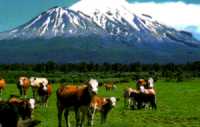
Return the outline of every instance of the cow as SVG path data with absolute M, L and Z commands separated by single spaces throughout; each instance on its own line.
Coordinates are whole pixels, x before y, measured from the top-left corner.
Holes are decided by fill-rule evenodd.
M 43 84 L 40 84 L 40 87 L 38 89 L 38 93 L 40 100 L 41 104 L 45 104 L 44 105 L 46 108 L 48 104 L 48 99 L 49 97 L 52 93 L 52 85 L 50 84 L 47 85 L 47 90 L 42 88 L 44 87 Z
M 0 101 L 0 125 L 3 127 L 20 127 L 18 126 L 18 122 L 21 116 L 22 120 L 26 120 L 31 119 L 31 114 L 33 110 L 35 107 L 35 100 L 31 98 L 32 99 L 20 99 L 16 97 L 11 97 L 9 100 L 5 101 Z M 23 127 L 21 123 L 20 125 Z M 25 125 L 24 127 L 26 127 Z
M 84 85 L 78 86 L 72 85 L 62 86 L 58 89 L 56 93 L 57 97 L 57 101 L 58 119 L 58 127 L 61 127 L 62 119 L 62 112 L 65 111 L 64 114 L 66 122 L 67 127 L 71 126 L 69 125 L 68 116 L 70 109 L 73 109 L 75 112 L 76 123 L 76 127 L 82 127 L 84 122 L 85 116 L 87 113 L 92 99 L 95 94 L 96 96 L 98 89 L 98 81 L 95 79 L 91 79 Z
M 146 89 L 147 83 L 148 82 L 144 79 L 138 79 L 136 82 L 136 89 L 139 90 L 140 88 L 140 86 L 144 86 Z
M 151 108 L 156 110 L 157 108 L 156 101 L 156 97 L 154 89 L 148 90 L 150 89 L 144 89 L 144 91 L 142 92 L 131 92 L 130 96 L 136 103 L 137 101 L 136 105 L 138 109 L 140 109 L 144 107 L 148 104 L 150 104 Z
M 136 89 L 139 90 L 140 88 L 140 86 L 144 86 L 144 88 L 149 89 L 149 88 L 153 88 L 154 86 L 154 81 L 152 77 L 151 76 L 148 80 L 142 79 L 137 80 L 136 83 Z
M 17 87 L 19 90 L 20 95 L 26 97 L 28 89 L 29 89 L 30 85 L 30 81 L 28 77 L 19 77 L 19 79 L 17 83 Z
M 106 90 L 106 91 L 110 91 L 115 89 L 116 87 L 117 86 L 112 83 L 106 83 L 108 84 L 104 84 L 104 86 Z
M 134 105 L 137 103 L 133 100 L 135 99 L 132 99 L 131 94 L 132 92 L 136 93 L 140 93 L 138 92 L 140 91 L 132 88 L 127 88 L 125 89 L 124 90 L 123 96 L 124 98 L 124 108 L 128 108 L 126 107 L 130 108 L 134 108 Z
M 94 116 L 96 112 L 96 111 L 100 112 L 101 118 L 101 124 L 105 123 L 107 118 L 108 113 L 110 112 L 112 108 L 116 106 L 116 103 L 119 99 L 115 97 L 101 97 L 96 95 L 96 96 L 93 97 L 91 102 L 90 105 L 88 112 L 88 124 L 89 126 L 93 126 L 94 124 Z
M 32 90 L 33 94 L 33 98 L 36 98 L 37 95 L 35 94 L 38 94 L 38 90 L 42 85 L 42 89 L 45 91 L 47 91 L 48 87 L 47 89 L 48 82 L 49 83 L 47 78 L 39 77 L 31 77 L 30 80 Z
M 5 89 L 6 83 L 5 79 L 1 78 L 0 79 L 0 94 L 1 96 L 4 89 Z
M 35 107 L 35 104 L 36 102 L 34 98 L 26 99 L 21 99 L 16 96 L 14 96 L 10 95 L 12 96 L 8 99 L 8 103 L 9 103 L 17 107 L 18 108 L 18 112 L 22 118 L 23 120 L 28 119 L 30 119 L 33 111 Z

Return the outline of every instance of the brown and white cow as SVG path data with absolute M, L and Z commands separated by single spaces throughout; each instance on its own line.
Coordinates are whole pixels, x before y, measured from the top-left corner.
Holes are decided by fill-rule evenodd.
M 128 88 L 124 89 L 123 98 L 124 96 L 124 107 L 127 108 L 132 108 L 132 106 L 134 106 L 136 102 L 132 99 L 131 94 L 131 93 L 135 92 L 133 93 L 138 93 L 141 91 L 131 88 Z
M 41 104 L 45 104 L 44 105 L 46 108 L 48 104 L 48 99 L 51 94 L 52 94 L 52 89 L 53 91 L 52 86 L 53 85 L 49 84 L 47 86 L 47 90 L 45 89 L 43 89 L 43 85 L 41 83 L 40 86 L 38 90 L 38 94 L 40 99 Z
M 23 120 L 27 119 L 25 120 L 31 119 L 31 114 L 33 110 L 35 107 L 35 100 L 33 99 L 20 99 L 16 97 L 12 97 L 7 101 L 0 101 L 0 125 L 3 127 L 21 127 L 19 126 L 18 126 L 18 122 L 20 118 L 20 116 Z M 21 126 L 23 125 L 21 124 L 20 124 Z
M 61 86 L 57 91 L 57 100 L 58 118 L 58 126 L 61 127 L 62 119 L 62 112 L 65 111 L 65 113 L 64 113 L 67 126 L 67 127 L 71 126 L 69 124 L 68 116 L 70 109 L 73 109 L 75 112 L 76 123 L 76 127 L 82 127 L 84 122 L 85 116 L 87 113 L 92 99 L 95 94 L 96 96 L 96 94 L 98 90 L 98 81 L 94 79 L 90 79 L 86 84 L 86 85 L 77 86 L 73 85 Z
M 141 85 L 139 90 L 134 89 L 130 88 L 125 89 L 124 92 L 124 106 L 127 107 L 134 109 L 134 108 L 141 109 L 142 107 L 146 107 L 147 104 L 151 104 L 149 105 L 153 108 L 151 109 L 156 109 L 156 93 L 154 89 L 152 88 L 147 89 L 142 85 Z
M 21 99 L 15 96 L 11 96 L 8 101 L 8 103 L 13 105 L 17 107 L 18 108 L 18 112 L 24 121 L 24 119 L 30 119 L 33 111 L 35 107 L 35 103 L 36 103 L 34 98 L 26 99 Z
M 108 113 L 110 112 L 112 108 L 116 106 L 116 103 L 119 99 L 115 97 L 102 97 L 95 95 L 97 96 L 94 96 L 90 104 L 88 115 L 88 124 L 89 126 L 93 126 L 94 124 L 94 117 L 96 112 L 100 112 L 101 116 L 101 124 L 105 123 L 107 118 Z
M 157 109 L 156 100 L 156 93 L 154 89 L 152 88 L 153 89 L 149 89 L 141 88 L 140 92 L 139 93 L 137 92 L 131 92 L 130 98 L 131 97 L 136 103 L 137 101 L 136 105 L 138 109 L 145 108 L 146 108 L 148 104 L 152 109 Z
M 31 77 L 30 80 L 32 90 L 33 94 L 33 98 L 37 98 L 36 97 L 38 93 L 38 90 L 41 86 L 43 90 L 46 91 L 48 90 L 48 83 L 49 83 L 47 78 L 39 77 Z
M 6 83 L 5 79 L 1 78 L 0 79 L 0 94 L 1 96 L 4 89 L 5 89 Z
M 20 95 L 26 97 L 28 89 L 29 89 L 30 85 L 30 81 L 28 77 L 23 77 L 25 76 L 21 77 L 20 77 L 17 84 L 17 88 L 19 89 Z
M 142 86 L 147 89 L 155 87 L 154 86 L 154 81 L 152 77 L 151 76 L 148 80 L 142 79 L 137 80 L 136 83 L 136 89 L 139 90 L 140 88 L 140 86 Z

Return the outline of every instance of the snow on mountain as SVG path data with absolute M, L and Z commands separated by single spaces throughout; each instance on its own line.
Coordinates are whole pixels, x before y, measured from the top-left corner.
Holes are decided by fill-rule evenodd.
M 130 7 L 133 7 L 125 0 L 81 0 L 73 5 L 69 8 L 58 7 L 54 7 L 45 12 L 42 13 L 31 21 L 12 30 L 11 31 L 0 34 L 0 39 L 5 38 L 22 38 L 24 39 L 42 37 L 42 38 L 65 37 L 69 37 L 74 36 L 96 34 L 100 36 L 104 36 L 114 38 L 114 40 L 126 42 L 158 42 L 183 41 L 184 44 L 189 43 L 197 43 L 197 41 L 193 38 L 191 34 L 187 34 L 186 32 L 181 32 L 174 29 L 168 26 L 161 24 L 149 15 L 145 14 L 137 14 L 131 11 Z
M 94 28 L 93 24 L 92 24 L 88 21 L 86 17 L 81 16 L 81 14 L 72 10 L 66 8 L 60 7 L 53 7 L 47 11 L 42 13 L 38 16 L 32 20 L 27 23 L 16 28 L 10 31 L 9 32 L 8 37 L 13 38 L 18 38 L 16 37 L 22 38 L 20 37 L 29 38 L 41 37 L 50 38 L 58 36 L 65 36 L 65 37 L 76 34 L 82 34 L 82 32 L 86 33 L 92 29 L 93 32 L 97 32 Z

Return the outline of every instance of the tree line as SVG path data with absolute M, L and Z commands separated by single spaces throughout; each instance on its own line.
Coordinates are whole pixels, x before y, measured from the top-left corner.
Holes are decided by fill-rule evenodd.
M 125 81 L 134 80 L 138 78 L 146 78 L 150 76 L 156 79 L 163 78 L 167 81 L 176 80 L 174 81 L 180 82 L 186 79 L 188 80 L 189 79 L 195 77 L 200 77 L 200 61 L 191 63 L 181 64 L 167 63 L 169 64 L 157 64 L 159 63 L 151 64 L 142 64 L 138 62 L 137 63 L 127 64 L 113 63 L 115 64 L 105 63 L 101 64 L 89 63 L 76 63 L 58 64 L 52 61 L 50 61 L 46 63 L 34 64 L 1 64 L 0 67 L 0 77 L 7 77 L 7 79 L 14 81 L 21 75 L 28 75 L 26 76 L 36 75 L 40 74 L 40 76 L 45 76 L 52 77 L 53 80 L 58 81 L 63 80 L 63 81 L 67 80 L 67 81 L 71 80 L 75 81 L 75 80 L 79 81 L 85 80 L 89 77 L 97 77 L 100 79 L 104 79 L 109 78 L 109 80 L 116 80 Z
M 116 63 L 112 64 L 108 63 L 99 64 L 91 63 L 76 63 L 58 64 L 52 61 L 50 61 L 46 63 L 34 64 L 0 64 L 0 71 L 26 71 L 45 72 L 53 72 L 57 71 L 69 73 L 67 72 L 148 72 L 152 71 L 156 72 L 169 71 L 173 72 L 182 71 L 190 71 L 199 73 L 200 71 L 200 61 L 191 63 L 181 64 L 167 63 L 169 64 L 157 64 L 159 63 L 151 64 L 142 64 L 138 62 L 137 63 L 127 64 Z

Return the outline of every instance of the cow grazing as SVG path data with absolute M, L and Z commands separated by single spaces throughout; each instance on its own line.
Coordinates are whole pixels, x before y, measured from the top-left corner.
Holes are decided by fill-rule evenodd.
M 58 126 L 61 127 L 62 116 L 62 112 L 65 111 L 65 113 L 64 113 L 67 126 L 67 127 L 71 126 L 69 124 L 68 118 L 69 110 L 72 109 L 75 111 L 76 125 L 76 127 L 82 127 L 84 122 L 85 116 L 88 111 L 91 101 L 94 95 L 96 95 L 96 94 L 98 90 L 98 81 L 94 79 L 90 79 L 86 84 L 86 85 L 77 86 L 73 85 L 61 86 L 57 91 L 57 100 L 58 118 Z
M 0 101 L 0 125 L 3 127 L 18 127 L 18 123 L 20 116 L 23 120 L 27 119 L 29 119 L 31 118 L 31 114 L 35 106 L 35 100 L 33 99 L 23 99 L 23 100 L 16 97 L 12 97 L 7 101 Z M 24 127 L 26 127 L 25 125 Z
M 26 98 L 27 92 L 30 86 L 30 82 L 29 78 L 25 77 L 20 77 L 17 84 L 17 88 L 18 88 L 21 96 L 25 96 Z
M 38 94 L 38 90 L 42 85 L 43 89 L 44 90 L 46 91 L 48 88 L 47 87 L 48 83 L 48 79 L 47 78 L 37 77 L 31 77 L 30 80 L 32 90 L 33 94 L 33 98 L 36 98 L 36 94 Z
M 110 97 L 108 98 L 104 97 L 94 96 L 92 100 L 89 108 L 88 117 L 88 124 L 89 126 L 93 126 L 94 124 L 94 116 L 96 112 L 96 111 L 100 112 L 101 116 L 101 124 L 105 123 L 106 121 L 107 116 L 109 112 L 109 110 L 110 112 L 112 108 L 116 106 L 116 103 L 119 99 L 115 97 Z
M 44 88 L 43 84 L 40 84 L 40 86 L 38 90 L 38 94 L 40 98 L 40 103 L 41 101 L 42 105 L 43 103 L 46 108 L 48 104 L 48 99 L 49 97 L 52 93 L 52 85 L 50 84 L 47 85 L 47 89 L 44 89 Z
M 4 89 L 5 89 L 6 83 L 5 79 L 1 78 L 0 79 L 0 94 L 1 96 Z
M 116 85 L 115 85 L 111 83 L 107 84 L 109 83 L 105 84 L 104 83 L 104 88 L 105 86 L 106 91 L 110 91 L 116 89 Z

